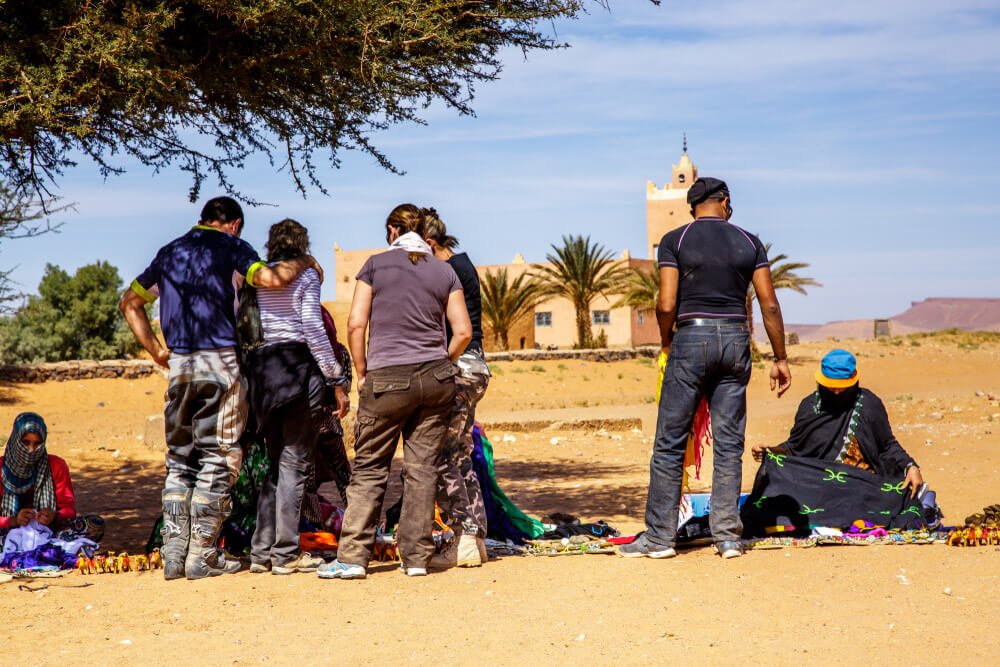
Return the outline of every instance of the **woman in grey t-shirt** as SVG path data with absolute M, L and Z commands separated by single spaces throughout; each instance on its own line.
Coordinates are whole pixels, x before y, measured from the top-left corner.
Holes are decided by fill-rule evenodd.
M 473 334 L 460 281 L 450 265 L 434 257 L 423 236 L 426 211 L 405 203 L 391 211 L 385 226 L 389 250 L 371 257 L 359 271 L 348 324 L 348 339 L 357 375 L 360 401 L 357 416 L 354 468 L 337 559 L 319 569 L 320 578 L 364 578 L 373 549 L 376 530 L 392 460 L 401 433 L 404 447 L 404 482 L 402 511 L 396 535 L 404 574 L 422 576 L 434 551 L 432 532 L 439 459 L 445 443 L 455 393 L 456 359 L 461 355 Z M 446 339 L 445 320 L 453 331 L 450 341 Z

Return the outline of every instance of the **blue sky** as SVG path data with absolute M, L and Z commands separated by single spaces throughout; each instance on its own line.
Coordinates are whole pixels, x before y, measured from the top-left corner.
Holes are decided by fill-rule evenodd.
M 507 263 L 517 251 L 538 262 L 563 233 L 585 234 L 617 252 L 629 247 L 634 256 L 645 256 L 645 181 L 666 182 L 680 153 L 682 132 L 688 134 L 690 154 L 702 174 L 725 178 L 733 191 L 734 221 L 791 257 L 812 264 L 806 272 L 824 284 L 806 296 L 779 294 L 787 322 L 809 322 L 890 316 L 905 310 L 911 301 L 933 296 L 1000 296 L 1000 221 L 993 195 L 1000 189 L 1000 16 L 995 2 L 719 2 L 650 4 L 640 0 L 612 0 L 610 13 L 594 5 L 583 19 L 554 26 L 570 49 L 534 54 L 507 53 L 502 80 L 478 88 L 473 119 L 436 106 L 426 110 L 427 126 L 398 126 L 375 136 L 375 143 L 407 174 L 391 175 L 360 154 L 345 154 L 342 168 L 321 171 L 330 197 L 314 191 L 305 199 L 261 160 L 234 177 L 240 188 L 276 206 L 248 210 L 246 239 L 261 249 L 269 224 L 291 216 L 310 227 L 316 257 L 331 265 L 334 241 L 346 248 L 379 247 L 386 212 L 404 200 L 435 207 L 476 263 Z M 126 282 L 141 270 L 159 247 L 194 223 L 201 206 L 187 203 L 188 179 L 177 170 L 154 174 L 140 165 L 123 163 L 129 173 L 104 180 L 83 160 L 60 180 L 60 195 L 78 204 L 59 235 L 4 243 L 0 250 L 0 267 L 17 266 L 12 277 L 33 293 L 47 261 L 69 270 L 102 258 L 118 266 Z M 334 298 L 332 280 L 323 297 Z

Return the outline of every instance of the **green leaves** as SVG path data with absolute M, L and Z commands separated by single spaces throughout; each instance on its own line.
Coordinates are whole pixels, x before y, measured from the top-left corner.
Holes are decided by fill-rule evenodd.
M 629 272 L 627 264 L 615 262 L 611 251 L 596 243 L 592 243 L 589 236 L 563 235 L 561 246 L 552 245 L 553 252 L 546 255 L 548 264 L 536 266 L 536 275 L 543 285 L 545 296 L 565 298 L 573 304 L 576 311 L 577 345 L 580 349 L 593 347 L 593 339 L 589 309 L 593 299 L 600 295 L 608 296 L 620 290 Z
M 87 155 L 105 175 L 118 172 L 123 154 L 157 170 L 173 165 L 192 174 L 191 198 L 196 200 L 205 178 L 214 178 L 225 191 L 236 191 L 228 179 L 251 155 L 260 154 L 285 168 L 302 193 L 310 186 L 323 189 L 316 177 L 315 160 L 322 155 L 337 167 L 342 150 L 363 150 L 390 171 L 396 168 L 371 142 L 371 133 L 399 122 L 421 122 L 420 112 L 433 102 L 441 101 L 461 114 L 470 114 L 475 84 L 498 77 L 501 52 L 509 46 L 527 50 L 558 48 L 550 20 L 575 17 L 582 9 L 580 0 L 204 0 L 66 0 L 57 3 L 32 0 L 0 1 L 0 175 L 20 191 L 46 195 L 75 153 Z
M 121 280 L 117 269 L 105 261 L 81 267 L 72 277 L 58 266 L 47 265 L 36 296 L 32 296 L 12 317 L 0 319 L 0 358 L 5 363 L 33 363 L 79 359 L 100 359 L 119 358 L 137 351 L 137 344 L 119 314 L 117 305 L 121 287 Z
M 508 280 L 508 268 L 500 267 L 495 274 L 488 271 L 482 276 L 481 285 L 482 314 L 493 330 L 494 342 L 499 342 L 499 347 L 504 350 L 509 350 L 509 332 L 512 326 L 523 317 L 528 316 L 542 297 L 542 286 L 529 274 L 521 274 L 512 281 Z

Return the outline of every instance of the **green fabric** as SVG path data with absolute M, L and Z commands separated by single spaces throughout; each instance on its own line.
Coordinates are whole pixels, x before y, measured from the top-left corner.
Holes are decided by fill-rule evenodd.
M 527 515 L 514 504 L 503 492 L 497 484 L 494 467 L 493 448 L 491 442 L 483 435 L 481 438 L 483 454 L 488 468 L 490 488 L 493 497 L 498 501 L 513 524 L 520 530 L 528 535 L 533 539 L 541 536 L 546 530 L 542 522 Z

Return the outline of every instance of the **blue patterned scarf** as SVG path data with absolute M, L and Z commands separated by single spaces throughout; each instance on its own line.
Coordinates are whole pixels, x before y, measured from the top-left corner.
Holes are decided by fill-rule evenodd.
M 54 486 L 45 443 L 47 435 L 47 428 L 42 417 L 34 413 L 26 412 L 17 416 L 5 449 L 2 470 L 2 480 L 3 494 L 0 498 L 0 516 L 15 517 L 20 509 L 21 496 L 34 488 L 33 505 L 35 510 L 56 509 Z M 33 452 L 29 452 L 22 439 L 26 433 L 35 433 L 41 437 L 42 443 Z

